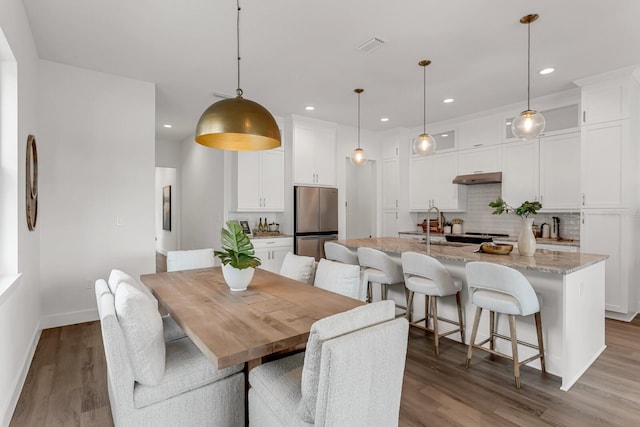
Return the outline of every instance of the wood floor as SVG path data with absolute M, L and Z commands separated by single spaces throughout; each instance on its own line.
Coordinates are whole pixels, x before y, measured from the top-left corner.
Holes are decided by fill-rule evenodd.
M 606 320 L 607 350 L 569 392 L 559 391 L 560 380 L 552 376 L 542 376 L 538 370 L 522 368 L 522 390 L 515 390 L 510 362 L 475 352 L 470 369 L 464 369 L 466 346 L 449 340 L 442 340 L 440 358 L 433 355 L 433 340 L 422 331 L 411 328 L 400 415 L 401 426 L 617 426 L 635 426 L 640 424 L 640 317 L 630 323 Z M 99 322 L 92 322 L 44 330 L 39 343 L 12 421 L 10 426 L 112 426 L 106 382 L 106 369 Z

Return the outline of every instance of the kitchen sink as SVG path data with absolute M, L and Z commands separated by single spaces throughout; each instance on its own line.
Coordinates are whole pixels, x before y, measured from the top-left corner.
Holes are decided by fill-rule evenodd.
M 431 241 L 431 245 L 444 246 L 456 247 L 460 247 L 467 246 L 467 244 L 458 242 L 453 242 L 437 240 L 438 241 Z

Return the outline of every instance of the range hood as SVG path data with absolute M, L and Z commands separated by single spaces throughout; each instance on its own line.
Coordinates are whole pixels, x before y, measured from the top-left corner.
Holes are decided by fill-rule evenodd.
M 502 172 L 492 172 L 488 173 L 480 173 L 465 175 L 459 175 L 454 178 L 452 182 L 455 184 L 472 185 L 478 184 L 501 183 L 502 181 Z

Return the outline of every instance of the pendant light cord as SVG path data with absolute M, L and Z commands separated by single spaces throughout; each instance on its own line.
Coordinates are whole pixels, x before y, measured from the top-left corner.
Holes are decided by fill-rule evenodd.
M 240 13 L 241 9 L 240 5 L 239 0 L 237 0 L 237 83 L 236 96 L 242 96 L 243 92 L 240 86 L 240 63 L 241 59 L 240 52 Z
M 359 92 L 358 95 L 358 149 L 360 149 L 360 96 L 361 92 Z
M 531 42 L 530 28 L 531 22 L 528 22 L 528 49 L 527 76 L 527 109 L 529 112 L 530 108 L 530 62 Z
M 423 66 L 423 134 L 426 134 L 426 66 L 427 65 Z

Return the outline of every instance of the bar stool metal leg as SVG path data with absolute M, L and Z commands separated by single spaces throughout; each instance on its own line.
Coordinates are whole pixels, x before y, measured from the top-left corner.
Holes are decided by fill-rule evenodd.
M 514 376 L 516 388 L 520 389 L 520 366 L 518 356 L 517 340 L 516 329 L 516 324 L 515 315 L 509 315 L 509 324 L 512 349 L 513 364 Z
M 494 346 L 495 340 L 495 313 L 494 311 L 490 311 L 490 348 L 491 350 L 495 350 Z
M 409 291 L 407 297 L 407 306 L 406 317 L 409 322 L 413 321 L 412 320 L 412 307 L 413 303 L 414 293 L 413 291 Z

